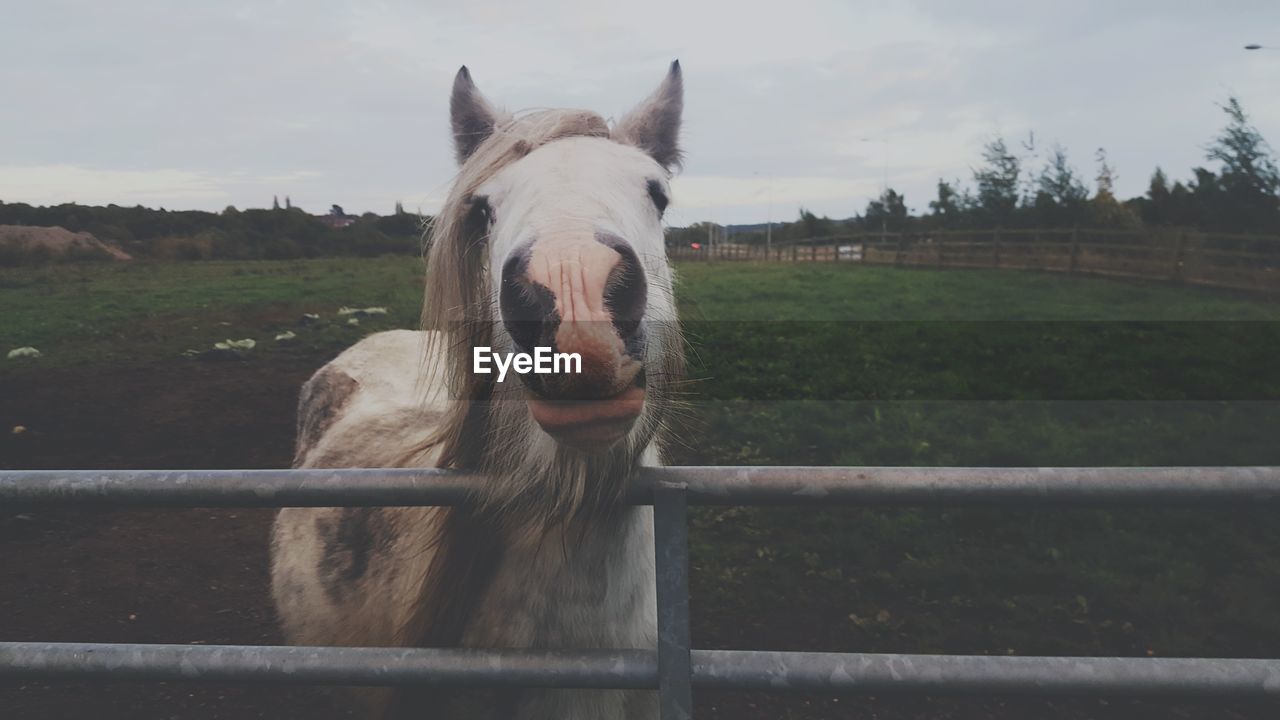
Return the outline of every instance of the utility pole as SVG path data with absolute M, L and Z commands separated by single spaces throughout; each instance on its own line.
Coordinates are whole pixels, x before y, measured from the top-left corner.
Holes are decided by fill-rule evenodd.
M 882 178 L 880 197 L 882 209 L 881 220 L 881 240 L 882 244 L 887 242 L 887 216 L 888 212 L 887 199 L 887 191 L 888 187 L 887 176 L 887 141 L 882 138 L 868 138 L 861 138 L 862 142 L 880 144 L 881 154 Z
M 772 222 L 773 200 L 773 177 L 771 174 L 767 179 L 767 185 L 765 190 L 768 194 L 768 209 L 766 233 L 766 257 L 771 253 L 772 241 Z M 753 175 L 758 176 L 762 174 L 758 171 L 753 171 Z M 753 197 L 759 195 L 760 191 L 758 189 Z
M 768 192 L 769 196 L 768 207 L 766 237 L 766 257 L 771 257 L 772 239 L 772 222 L 773 200 L 773 179 L 771 175 L 769 179 Z

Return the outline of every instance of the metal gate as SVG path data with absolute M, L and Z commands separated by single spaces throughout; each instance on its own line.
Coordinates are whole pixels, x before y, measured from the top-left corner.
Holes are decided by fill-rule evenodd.
M 659 640 L 657 649 L 508 650 L 0 642 L 0 677 L 34 679 L 186 680 L 312 684 L 657 689 L 663 720 L 691 718 L 692 687 L 856 692 L 1003 693 L 1280 697 L 1280 659 L 1031 657 L 691 650 L 688 599 L 687 505 L 738 505 L 1018 507 L 1230 507 L 1280 504 L 1280 467 L 1050 468 L 743 467 L 672 467 L 643 469 L 629 493 L 629 503 L 654 505 Z M 444 470 L 350 469 L 342 470 L 92 471 L 0 471 L 0 509 L 81 507 L 236 507 L 452 505 L 464 500 L 474 484 L 466 474 Z

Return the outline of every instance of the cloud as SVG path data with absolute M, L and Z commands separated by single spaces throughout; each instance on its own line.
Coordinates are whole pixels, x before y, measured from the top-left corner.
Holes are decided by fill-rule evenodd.
M 84 204 L 108 204 L 131 205 L 144 202 L 151 203 L 161 202 L 173 206 L 206 205 L 224 200 L 229 196 L 223 182 L 205 173 L 180 170 L 125 170 L 95 169 L 69 165 L 0 165 L 0 197 L 9 202 L 47 203 L 58 202 L 78 202 Z
M 589 107 L 617 118 L 656 85 L 670 60 L 679 57 L 686 71 L 686 176 L 677 180 L 673 218 L 748 223 L 801 206 L 842 218 L 861 210 L 886 179 L 918 208 L 926 205 L 938 177 L 967 179 L 985 139 L 997 134 L 1064 144 L 1074 162 L 1087 171 L 1094 149 L 1106 146 L 1120 174 L 1120 194 L 1139 194 L 1157 163 L 1173 177 L 1186 177 L 1223 120 L 1214 103 L 1236 92 L 1265 136 L 1280 144 L 1280 52 L 1243 52 L 1251 28 L 1280 26 L 1280 4 L 1241 1 L 1218 5 L 1088 0 L 1048 6 L 1003 0 L 958 4 L 940 0 L 888 3 L 800 0 L 727 9 L 722 3 L 662 0 L 624 7 L 585 0 L 454 3 L 333 0 L 183 4 L 133 0 L 95 4 L 50 1 L 15 5 L 0 28 L 0 136 L 7 140 L 0 176 L 0 199 L 55 203 L 72 200 L 205 208 L 266 206 L 276 194 L 320 210 L 335 202 L 351 211 L 386 210 L 397 202 L 433 210 L 454 175 L 446 117 L 449 85 L 458 66 L 467 63 L 485 94 L 511 109 L 554 106 Z M 758 183 L 773 176 L 772 204 Z
M 678 226 L 707 218 L 706 211 L 727 208 L 772 208 L 771 220 L 792 219 L 799 207 L 803 206 L 821 212 L 822 208 L 845 205 L 854 198 L 877 192 L 876 180 L 835 177 L 786 177 L 680 176 L 672 181 L 673 196 L 679 198 L 668 214 L 668 222 Z

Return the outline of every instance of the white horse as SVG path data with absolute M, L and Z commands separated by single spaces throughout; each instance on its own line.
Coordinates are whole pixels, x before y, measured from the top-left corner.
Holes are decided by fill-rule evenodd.
M 293 644 L 505 648 L 654 648 L 657 642 L 651 509 L 624 505 L 623 489 L 636 466 L 659 464 L 661 441 L 683 362 L 662 223 L 671 171 L 679 164 L 678 136 L 683 97 L 680 67 L 674 62 L 659 89 L 614 125 L 587 111 L 553 109 L 514 116 L 497 110 L 478 92 L 465 66 L 456 76 L 451 99 L 452 131 L 460 172 L 430 234 L 422 332 L 394 331 L 369 336 L 321 369 L 303 386 L 294 467 L 452 467 L 477 473 L 476 502 L 461 508 L 294 508 L 280 511 L 273 532 L 272 591 L 286 636 Z M 657 718 L 653 692 L 536 690 L 482 694 L 378 691 L 369 691 L 370 715 L 423 718 L 620 719 Z M 581 373 L 497 375 L 473 373 L 473 348 L 505 353 L 544 347 L 581 356 Z

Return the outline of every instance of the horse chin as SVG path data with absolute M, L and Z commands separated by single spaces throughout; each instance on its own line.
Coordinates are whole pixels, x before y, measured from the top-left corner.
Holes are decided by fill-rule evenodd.
M 533 418 L 543 430 L 559 444 L 579 450 L 604 452 L 628 434 L 643 410 L 646 396 L 644 387 L 632 386 L 611 397 L 589 400 L 549 400 L 527 395 L 526 402 Z

